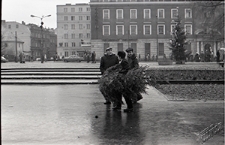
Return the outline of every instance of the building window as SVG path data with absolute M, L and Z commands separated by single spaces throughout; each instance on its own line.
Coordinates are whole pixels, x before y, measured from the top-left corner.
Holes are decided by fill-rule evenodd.
M 157 33 L 158 32 L 157 34 L 161 34 L 165 35 L 165 25 L 158 25 Z
M 66 8 L 64 8 L 64 12 L 67 12 L 69 10 Z
M 87 38 L 90 38 L 90 33 L 87 33 Z
M 86 11 L 90 11 L 90 8 L 88 7 L 87 6 Z
M 76 55 L 76 52 L 74 51 L 72 51 L 72 55 Z M 73 43 L 73 42 L 72 41 L 72 43 Z
M 82 8 L 79 8 L 79 12 L 82 12 Z
M 68 34 L 64 34 L 64 39 L 68 39 Z
M 19 25 L 16 25 L 16 28 L 19 28 Z
M 123 9 L 117 9 L 116 12 L 116 18 L 119 19 L 123 19 Z
M 75 29 L 75 24 L 71 24 L 71 29 Z
M 71 21 L 74 21 L 75 20 L 75 16 L 71 16 Z
M 178 9 L 171 9 L 171 18 L 177 18 L 178 16 Z
M 8 25 L 8 28 L 11 29 L 11 25 Z
M 74 39 L 75 39 L 75 34 L 71 34 L 71 38 Z
M 151 35 L 151 25 L 144 25 L 144 33 L 142 34 L 147 35 Z
M 137 19 L 137 10 L 135 9 L 131 9 L 130 12 L 130 19 Z
M 75 47 L 76 45 L 75 45 L 75 42 L 72 42 L 72 47 Z M 72 54 L 73 56 L 74 54 Z M 72 52 L 73 53 L 73 52 Z
M 103 25 L 103 35 L 110 35 L 110 25 Z
M 67 42 L 63 44 L 65 45 L 63 46 L 68 47 L 68 43 Z
M 137 35 L 137 25 L 130 25 L 130 35 Z
M 90 20 L 90 16 L 87 16 L 87 20 Z
M 68 16 L 64 16 L 64 21 L 68 21 Z
M 144 19 L 150 19 L 151 17 L 151 10 L 149 9 L 144 9 Z
M 158 18 L 164 18 L 164 9 L 158 9 Z
M 71 8 L 71 12 L 75 12 L 75 8 Z
M 83 17 L 83 16 L 79 16 L 79 20 L 84 20 L 82 19 Z
M 185 18 L 192 18 L 192 10 L 190 9 L 185 9 Z
M 82 29 L 83 28 L 83 24 L 79 24 L 79 29 Z
M 87 29 L 90 29 L 91 28 L 90 24 L 87 24 L 86 28 L 87 26 Z
M 185 24 L 184 26 L 186 33 L 187 34 L 192 35 L 192 24 Z
M 110 17 L 110 13 L 109 9 L 104 9 L 103 12 L 103 19 L 109 19 Z
M 65 51 L 65 57 L 68 57 L 68 53 L 69 52 Z
M 64 30 L 68 30 L 68 25 L 66 24 L 64 24 Z
M 116 28 L 116 35 L 124 35 L 124 25 L 117 25 Z
M 83 38 L 83 34 L 81 33 L 79 33 L 79 38 Z

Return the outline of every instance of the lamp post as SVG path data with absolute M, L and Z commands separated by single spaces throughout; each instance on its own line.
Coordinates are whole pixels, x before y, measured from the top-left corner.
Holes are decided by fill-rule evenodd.
M 44 61 L 43 50 L 44 49 L 43 46 L 43 26 L 44 22 L 43 24 L 43 18 L 52 16 L 50 15 L 40 17 L 33 15 L 29 15 L 32 17 L 36 17 L 41 19 L 41 27 L 40 25 L 41 31 L 41 63 L 45 62 Z

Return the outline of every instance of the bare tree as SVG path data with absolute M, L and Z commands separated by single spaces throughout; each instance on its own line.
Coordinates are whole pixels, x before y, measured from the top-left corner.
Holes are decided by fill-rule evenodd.
M 4 36 L 5 35 L 1 34 L 1 55 L 3 55 L 5 50 L 7 46 L 7 45 L 8 44 L 3 42 Z
M 195 18 L 201 23 L 199 23 L 196 25 L 203 29 L 205 34 L 208 34 L 212 37 L 208 39 L 210 39 L 213 37 L 217 36 L 216 39 L 219 40 L 223 40 L 224 38 L 224 2 L 222 1 L 198 1 L 194 3 L 193 8 L 195 13 L 194 14 Z M 219 34 L 221 35 L 218 35 Z

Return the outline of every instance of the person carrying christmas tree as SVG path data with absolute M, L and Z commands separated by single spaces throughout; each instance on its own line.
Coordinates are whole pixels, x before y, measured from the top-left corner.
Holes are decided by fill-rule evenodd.
M 128 55 L 127 56 L 129 65 L 129 69 L 132 69 L 139 68 L 139 63 L 137 58 L 135 54 L 134 52 L 133 54 L 133 48 L 129 48 L 127 49 L 126 50 L 126 51 Z M 137 103 L 137 101 L 141 100 L 143 98 L 141 94 L 139 93 L 138 92 L 137 99 L 138 100 L 133 100 L 132 99 L 133 103 Z
M 118 65 L 114 68 L 120 68 L 118 76 L 118 78 L 122 83 L 123 85 L 123 78 L 127 73 L 129 70 L 129 64 L 125 57 L 126 55 L 127 54 L 123 51 L 119 51 L 118 54 L 119 59 L 120 61 L 119 65 Z M 115 110 L 121 110 L 122 100 L 122 96 L 123 96 L 125 100 L 127 105 L 127 109 L 124 109 L 124 112 L 132 112 L 133 110 L 133 106 L 132 101 L 129 95 L 132 95 L 129 93 L 117 92 L 117 94 L 116 99 L 117 97 L 116 106 L 112 109 Z
M 111 47 L 107 47 L 109 48 L 106 48 L 106 52 L 104 56 L 102 57 L 101 58 L 100 65 L 100 69 L 102 76 L 104 73 L 108 68 L 113 66 L 119 63 L 118 57 L 112 52 L 112 48 Z M 108 98 L 110 97 L 108 96 L 102 92 L 103 95 L 106 101 L 104 104 L 111 104 L 111 103 Z

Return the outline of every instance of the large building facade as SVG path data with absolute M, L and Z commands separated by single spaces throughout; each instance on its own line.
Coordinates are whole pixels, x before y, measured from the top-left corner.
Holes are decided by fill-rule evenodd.
M 2 20 L 1 23 L 1 27 L 2 43 L 6 46 L 3 52 L 6 57 L 11 61 L 14 61 L 16 56 L 18 57 L 20 53 L 25 52 L 23 51 L 28 52 L 30 51 L 30 40 L 31 32 L 24 22 L 21 23 L 23 24 L 13 21 L 8 21 Z M 29 53 L 25 56 L 28 57 L 29 55 Z
M 211 42 L 209 44 L 201 39 L 201 36 L 197 37 L 201 32 L 196 28 L 196 24 L 197 18 L 194 17 L 194 13 L 192 7 L 193 2 L 189 1 L 167 1 L 135 0 L 90 0 L 91 14 L 91 37 L 92 51 L 96 51 L 97 58 L 100 58 L 104 53 L 106 47 L 112 47 L 114 52 L 124 50 L 129 47 L 132 47 L 140 59 L 143 60 L 148 56 L 153 57 L 166 55 L 168 58 L 171 54 L 171 50 L 169 50 L 168 44 L 171 38 L 171 33 L 176 23 L 178 16 L 181 20 L 181 24 L 184 28 L 187 34 L 187 38 L 188 44 L 186 47 L 194 56 L 198 51 L 198 53 L 204 49 L 206 45 L 210 47 L 213 51 L 217 50 L 222 44 L 220 45 L 221 42 Z
M 18 58 L 20 53 L 24 53 L 26 58 L 26 60 L 32 60 L 30 59 L 36 60 L 36 58 L 41 58 L 41 54 L 42 50 L 47 59 L 54 57 L 57 51 L 56 49 L 57 47 L 57 36 L 54 29 L 49 29 L 43 28 L 43 30 L 38 26 L 34 24 L 25 24 L 25 22 L 20 23 L 12 21 L 6 21 L 2 20 L 1 23 L 1 27 L 2 29 L 1 34 L 3 38 L 2 41 L 7 47 L 4 50 L 5 55 L 7 55 L 9 60 L 15 60 L 15 58 L 16 54 Z M 43 49 L 41 46 L 41 42 L 43 42 Z M 42 35 L 43 33 L 43 37 L 42 39 Z
M 72 4 L 58 5 L 57 6 L 57 52 L 60 58 L 69 56 L 78 53 L 82 56 L 85 51 L 89 51 L 91 50 L 91 46 L 90 42 L 91 38 L 91 16 L 90 6 L 87 4 L 79 3 L 81 4 L 70 5 Z
M 35 61 L 37 57 L 38 58 L 42 58 L 41 57 L 42 52 L 45 57 L 46 55 L 46 59 L 50 59 L 52 56 L 52 58 L 56 55 L 57 51 L 57 36 L 54 29 L 48 29 L 44 28 L 41 30 L 42 29 L 38 26 L 34 24 L 30 24 L 26 25 L 28 26 L 31 32 L 30 41 L 30 50 L 31 56 Z M 42 44 L 44 45 L 41 45 Z

